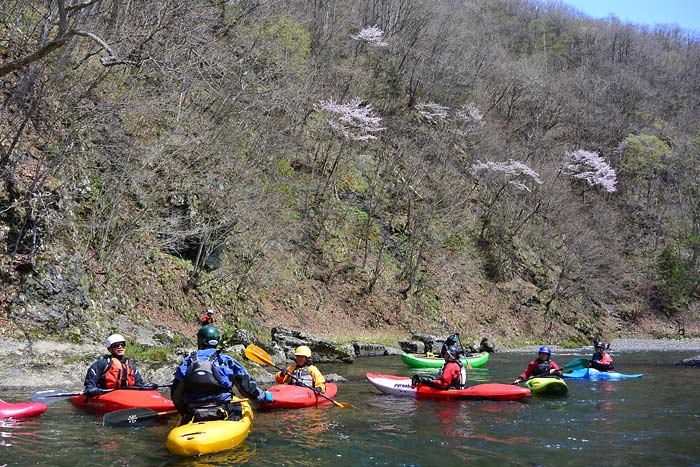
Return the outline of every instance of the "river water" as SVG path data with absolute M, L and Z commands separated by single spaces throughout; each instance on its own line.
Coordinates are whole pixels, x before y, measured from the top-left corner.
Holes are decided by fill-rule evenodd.
M 339 387 L 337 400 L 353 404 L 355 409 L 328 408 L 263 412 L 257 410 L 250 437 L 238 448 L 224 453 L 185 460 L 169 454 L 163 442 L 175 419 L 167 419 L 146 428 L 130 429 L 103 428 L 99 415 L 75 409 L 67 401 L 55 402 L 43 416 L 24 420 L 0 420 L 0 466 L 222 466 L 233 465 L 260 466 L 420 466 L 511 465 L 700 466 L 700 392 L 698 388 L 700 369 L 674 367 L 670 362 L 693 355 L 673 352 L 614 353 L 616 369 L 624 373 L 644 373 L 644 378 L 615 381 L 569 381 L 569 394 L 565 397 L 534 396 L 523 402 L 500 402 L 478 401 L 446 402 L 422 401 L 382 395 L 363 378 L 366 372 L 413 375 L 397 356 L 360 359 L 353 365 L 320 365 L 323 373 L 336 372 L 350 380 Z M 469 370 L 471 382 L 511 382 L 534 356 L 521 353 L 493 353 L 486 369 Z M 27 401 L 29 390 L 0 390 L 0 398 L 8 401 Z M 584 354 L 573 353 L 553 358 L 561 365 Z

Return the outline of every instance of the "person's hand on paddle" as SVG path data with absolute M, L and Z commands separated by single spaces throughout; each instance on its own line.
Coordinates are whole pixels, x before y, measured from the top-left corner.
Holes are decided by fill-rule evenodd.
M 515 385 L 520 384 L 525 381 L 522 377 L 518 377 L 512 384 Z
M 323 393 L 323 391 L 321 387 L 316 387 L 315 386 L 314 391 L 319 394 Z
M 84 391 L 84 395 L 88 397 L 94 397 L 99 395 L 103 392 L 101 388 L 93 387 L 91 388 L 86 388 Z

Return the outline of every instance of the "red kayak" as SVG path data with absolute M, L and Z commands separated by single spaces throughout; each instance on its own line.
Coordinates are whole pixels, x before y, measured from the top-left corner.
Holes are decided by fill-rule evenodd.
M 43 413 L 47 410 L 47 405 L 37 402 L 14 403 L 10 403 L 0 400 L 0 418 L 13 418 L 15 419 L 29 417 L 39 415 Z
M 531 391 L 527 388 L 506 384 L 497 384 L 493 383 L 477 385 L 462 389 L 449 389 L 445 390 L 433 388 L 427 385 L 412 386 L 410 377 L 401 376 L 367 373 L 366 377 L 377 389 L 386 394 L 411 397 L 422 399 L 449 400 L 462 400 L 466 399 L 483 400 L 508 401 L 517 400 L 530 396 Z
M 93 397 L 88 397 L 84 395 L 71 396 L 71 402 L 78 407 L 104 412 L 111 412 L 119 410 L 134 408 L 147 408 L 157 412 L 163 412 L 175 410 L 174 404 L 171 400 L 164 397 L 156 390 L 117 389 L 110 392 Z
M 268 389 L 273 395 L 273 402 L 260 402 L 261 406 L 268 408 L 296 408 L 313 407 L 321 405 L 332 404 L 331 402 L 306 387 L 289 384 L 275 385 Z M 326 383 L 326 391 L 324 395 L 330 398 L 334 398 L 337 392 L 337 385 L 333 383 Z

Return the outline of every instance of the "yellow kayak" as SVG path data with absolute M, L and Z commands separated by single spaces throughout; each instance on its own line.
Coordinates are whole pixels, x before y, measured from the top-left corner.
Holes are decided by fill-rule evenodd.
M 248 401 L 241 401 L 242 417 L 239 421 L 221 420 L 198 422 L 191 422 L 179 425 L 169 432 L 166 442 L 166 447 L 171 453 L 182 456 L 193 456 L 214 453 L 234 448 L 243 442 L 249 434 L 253 418 L 253 411 Z

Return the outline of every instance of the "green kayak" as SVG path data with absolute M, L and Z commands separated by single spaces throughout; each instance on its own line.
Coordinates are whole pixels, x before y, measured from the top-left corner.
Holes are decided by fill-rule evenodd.
M 419 354 L 403 353 L 402 358 L 403 362 L 414 368 L 440 368 L 445 364 L 445 360 L 442 358 L 434 356 L 427 356 L 424 354 Z M 482 367 L 486 364 L 489 358 L 489 354 L 487 352 L 483 352 L 464 358 L 460 358 L 461 363 L 466 366 L 468 365 L 474 368 Z
M 567 395 L 568 389 L 566 382 L 562 378 L 553 376 L 543 376 L 541 377 L 533 377 L 526 380 L 523 384 L 523 386 L 529 388 L 532 394 L 561 395 Z

